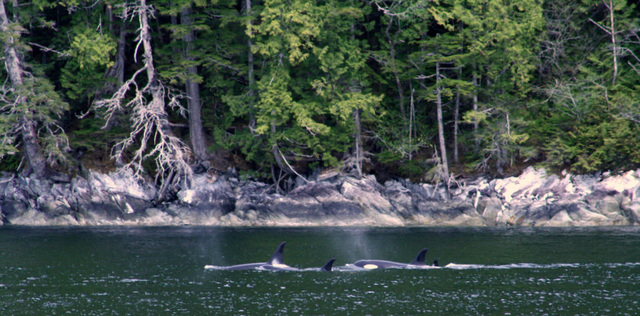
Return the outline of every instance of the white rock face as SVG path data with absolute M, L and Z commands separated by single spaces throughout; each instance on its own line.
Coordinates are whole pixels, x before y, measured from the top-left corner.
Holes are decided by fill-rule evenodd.
M 130 170 L 123 170 L 118 172 L 114 172 L 107 174 L 103 174 L 98 172 L 92 171 L 89 178 L 90 180 L 89 185 L 93 190 L 109 192 L 110 193 L 121 193 L 136 198 L 150 200 L 154 199 L 157 192 L 154 187 L 146 183 L 141 183 L 135 180 L 133 176 L 133 172 Z
M 637 191 L 640 187 L 639 171 L 628 171 L 621 175 L 617 176 L 608 177 L 604 179 L 599 183 L 598 187 L 600 187 L 604 190 L 614 191 L 621 192 L 627 192 L 632 195 L 631 199 L 635 201 L 635 195 Z
M 635 225 L 640 222 L 640 171 L 630 171 L 617 175 L 572 175 L 564 172 L 561 176 L 530 167 L 519 176 L 500 179 L 458 179 L 458 183 L 447 190 L 444 186 L 425 183 L 414 184 L 406 180 L 393 180 L 381 186 L 372 175 L 359 179 L 337 174 L 331 177 L 309 182 L 299 182 L 293 190 L 282 194 L 268 184 L 237 179 L 234 174 L 214 176 L 207 174 L 195 175 L 191 187 L 171 192 L 175 200 L 156 202 L 157 189 L 151 184 L 134 181 L 132 174 L 125 172 L 105 174 L 90 172 L 86 179 L 78 176 L 67 183 L 57 183 L 0 173 L 0 220 L 2 224 L 31 225 L 204 225 L 227 226 L 463 226 L 574 226 Z
M 590 175 L 573 176 L 565 173 L 562 178 L 555 175 L 548 175 L 543 171 L 534 169 L 530 167 L 525 170 L 521 176 L 494 180 L 495 192 L 502 197 L 503 210 L 496 215 L 496 225 L 559 226 L 584 226 L 623 225 L 638 224 L 638 217 L 635 211 L 640 209 L 636 196 L 640 191 L 640 171 L 629 171 L 619 175 L 608 175 L 598 177 Z
M 542 169 L 536 170 L 532 167 L 528 167 L 520 176 L 496 180 L 494 187 L 495 191 L 503 195 L 505 202 L 510 203 L 515 198 L 527 198 L 531 199 L 536 197 L 532 193 L 546 183 L 543 180 L 547 178 L 546 172 Z

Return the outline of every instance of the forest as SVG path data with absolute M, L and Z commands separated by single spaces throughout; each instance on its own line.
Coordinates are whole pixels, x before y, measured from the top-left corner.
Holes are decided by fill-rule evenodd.
M 127 0 L 0 0 L 1 86 L 0 99 L 0 170 L 45 178 L 57 173 L 76 175 L 86 169 L 108 171 L 129 167 L 139 179 L 150 179 L 166 188 L 188 182 L 193 173 L 224 171 L 232 167 L 245 177 L 278 183 L 285 179 L 303 179 L 332 170 L 357 176 L 372 174 L 379 180 L 405 177 L 414 181 L 447 182 L 453 178 L 474 174 L 506 176 L 533 164 L 557 172 L 587 173 L 626 170 L 640 167 L 640 27 L 638 1 L 626 0 Z

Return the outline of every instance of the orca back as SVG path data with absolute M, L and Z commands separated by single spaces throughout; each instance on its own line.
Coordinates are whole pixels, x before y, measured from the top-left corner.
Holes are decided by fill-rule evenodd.
M 282 265 L 283 263 L 283 252 L 286 242 L 282 242 L 277 248 L 271 258 L 267 263 L 269 265 Z
M 425 248 L 421 250 L 416 257 L 411 263 L 408 264 L 412 265 L 426 265 L 425 261 L 425 257 L 428 250 L 429 249 Z
M 332 267 L 336 259 L 334 258 L 331 259 L 325 263 L 325 265 L 319 270 L 323 271 L 327 271 L 328 272 L 332 270 Z

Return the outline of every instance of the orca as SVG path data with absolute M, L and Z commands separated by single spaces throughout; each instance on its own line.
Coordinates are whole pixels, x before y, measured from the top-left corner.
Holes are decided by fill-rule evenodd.
M 282 242 L 276 249 L 269 261 L 265 262 L 251 263 L 241 264 L 229 266 L 217 267 L 210 265 L 206 265 L 204 269 L 214 269 L 216 268 L 222 270 L 245 270 L 256 269 L 281 270 L 293 270 L 295 269 L 283 263 L 283 253 L 286 242 Z
M 318 270 L 328 272 L 332 271 L 332 267 L 336 259 L 334 258 L 333 258 L 329 260 Z
M 322 267 L 299 269 L 287 266 L 288 267 L 270 266 L 262 266 L 258 268 L 261 269 L 276 271 L 321 271 L 330 272 L 332 271 L 332 267 L 336 259 L 332 258 L 332 259 L 328 260 Z
M 438 262 L 436 259 L 431 266 L 425 263 L 425 257 L 428 250 L 427 248 L 423 248 L 418 254 L 413 261 L 407 264 L 398 262 L 384 260 L 380 260 L 370 259 L 359 260 L 351 265 L 362 268 L 371 270 L 376 269 L 399 268 L 423 268 L 430 267 L 439 266 Z
M 282 242 L 276 249 L 269 261 L 265 262 L 251 263 L 241 264 L 229 266 L 220 266 L 206 265 L 205 269 L 234 270 L 243 270 L 260 269 L 274 271 L 300 271 L 300 270 L 289 266 L 284 264 L 283 257 L 284 246 L 286 245 L 286 242 Z M 331 271 L 332 266 L 336 259 L 333 258 L 328 261 L 320 268 L 312 268 L 309 270 Z

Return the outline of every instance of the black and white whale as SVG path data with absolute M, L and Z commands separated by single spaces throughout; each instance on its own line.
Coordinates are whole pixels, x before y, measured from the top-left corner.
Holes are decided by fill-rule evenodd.
M 423 248 L 418 254 L 412 262 L 408 263 L 403 263 L 391 261 L 383 260 L 369 259 L 359 260 L 352 264 L 352 265 L 357 267 L 371 270 L 374 269 L 401 268 L 421 268 L 434 267 L 439 266 L 438 261 L 435 259 L 432 265 L 427 265 L 425 262 L 425 257 L 428 250 L 427 248 Z
M 286 242 L 282 242 L 276 249 L 269 261 L 265 262 L 251 263 L 241 264 L 229 266 L 220 266 L 206 265 L 204 269 L 234 270 L 240 270 L 261 269 L 275 271 L 300 271 L 300 270 L 289 266 L 284 263 L 283 258 L 283 253 Z M 314 269 L 313 270 L 327 271 L 331 271 L 333 263 L 335 262 L 335 259 L 330 259 L 323 267 Z
M 336 259 L 334 258 L 333 258 L 329 260 L 321 267 L 319 268 L 312 268 L 312 270 L 316 270 L 329 272 L 332 271 L 332 267 Z
M 286 242 L 282 242 L 276 249 L 269 261 L 266 262 L 250 263 L 241 264 L 229 266 L 220 266 L 206 265 L 204 269 L 236 270 L 242 270 L 259 269 L 280 270 L 295 269 L 283 263 L 283 253 Z
M 287 266 L 288 267 L 284 268 L 276 266 L 265 266 L 259 267 L 262 269 L 276 271 L 321 271 L 330 272 L 336 259 L 334 258 L 333 258 L 329 260 L 321 267 L 317 268 L 309 268 L 299 269 Z

